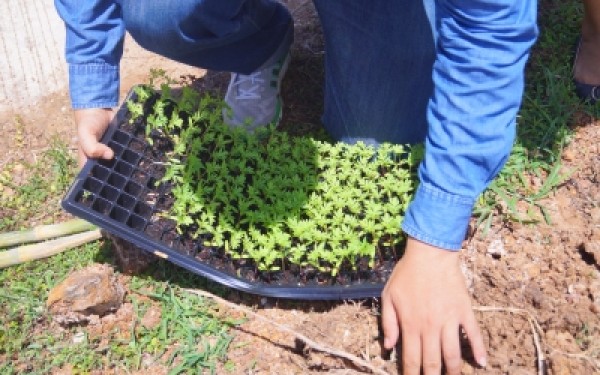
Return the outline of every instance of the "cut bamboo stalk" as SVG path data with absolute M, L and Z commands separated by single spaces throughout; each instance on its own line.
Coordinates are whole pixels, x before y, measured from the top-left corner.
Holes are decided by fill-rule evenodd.
M 72 234 L 91 230 L 96 228 L 94 225 L 83 219 L 74 219 L 66 222 L 55 224 L 38 226 L 28 230 L 0 233 L 0 248 L 1 248 L 41 241 L 52 238 L 60 237 Z
M 0 269 L 29 261 L 48 257 L 95 240 L 101 238 L 100 229 L 88 231 L 34 244 L 29 245 L 25 245 L 12 249 L 6 251 L 0 252 Z

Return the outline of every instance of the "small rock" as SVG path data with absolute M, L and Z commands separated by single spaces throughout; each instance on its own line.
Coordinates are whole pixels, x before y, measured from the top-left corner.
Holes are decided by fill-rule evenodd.
M 504 247 L 503 243 L 501 239 L 494 239 L 490 244 L 486 252 L 495 259 L 499 259 L 504 256 L 506 255 L 506 251 Z
M 80 331 L 80 332 L 75 333 L 72 339 L 72 341 L 74 344 L 78 344 L 83 342 L 85 339 L 85 333 Z
M 94 265 L 74 272 L 62 282 L 50 291 L 46 305 L 59 324 L 67 325 L 84 322 L 89 322 L 93 317 L 97 318 L 118 309 L 122 305 L 124 294 L 124 288 L 118 281 L 111 267 L 104 265 Z

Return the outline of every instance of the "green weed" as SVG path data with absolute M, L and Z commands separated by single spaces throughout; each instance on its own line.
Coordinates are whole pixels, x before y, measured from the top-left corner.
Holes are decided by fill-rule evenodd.
M 117 327 L 100 335 L 85 327 L 58 328 L 45 306 L 48 292 L 71 272 L 95 263 L 112 263 L 112 255 L 101 240 L 45 259 L 0 269 L 0 316 L 4 317 L 0 329 L 0 374 L 47 374 L 62 369 L 75 374 L 86 374 L 111 370 L 117 373 L 126 373 L 159 364 L 173 373 L 214 373 L 217 362 L 223 359 L 230 340 L 229 327 L 237 321 L 219 317 L 213 305 L 195 295 L 183 295 L 181 287 L 207 287 L 205 280 L 168 263 L 160 263 L 152 269 L 153 275 L 133 278 L 133 288 L 125 300 L 135 308 L 129 327 L 124 333 Z M 55 137 L 48 149 L 33 163 L 11 163 L 0 172 L 0 231 L 11 230 L 27 227 L 33 222 L 54 222 L 62 213 L 59 203 L 73 179 L 76 167 L 74 160 L 64 143 Z M 157 327 L 146 328 L 140 322 L 151 305 L 157 306 L 162 313 Z M 141 299 L 142 293 L 151 294 L 150 298 Z
M 75 170 L 75 161 L 68 149 L 67 145 L 58 138 L 54 138 L 51 143 L 49 149 L 41 154 L 34 163 L 16 162 L 7 165 L 0 172 L 0 231 L 5 231 L 22 229 L 24 225 L 32 222 L 41 223 L 52 223 L 56 217 L 60 216 L 63 212 L 60 206 L 60 196 L 66 189 L 73 179 Z M 19 176 L 18 181 L 15 176 Z

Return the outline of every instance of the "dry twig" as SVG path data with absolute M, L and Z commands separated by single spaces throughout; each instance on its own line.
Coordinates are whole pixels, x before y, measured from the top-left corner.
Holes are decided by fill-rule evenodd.
M 304 343 L 309 347 L 317 351 L 348 360 L 356 365 L 367 369 L 376 374 L 389 375 L 386 371 L 375 367 L 366 361 L 358 357 L 347 352 L 332 348 L 314 341 L 302 334 L 297 332 L 286 326 L 273 321 L 247 308 L 230 302 L 209 292 L 195 289 L 183 289 L 190 293 L 212 299 L 219 303 L 228 307 L 242 312 L 255 318 L 274 326 L 279 329 L 292 335 L 296 338 Z

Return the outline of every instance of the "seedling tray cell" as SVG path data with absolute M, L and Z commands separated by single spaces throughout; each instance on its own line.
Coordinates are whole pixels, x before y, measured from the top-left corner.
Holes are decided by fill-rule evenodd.
M 387 260 L 377 271 L 361 269 L 353 274 L 335 277 L 323 277 L 315 270 L 299 271 L 296 265 L 294 275 L 302 274 L 302 278 L 290 277 L 291 272 L 257 272 L 251 260 L 229 258 L 222 250 L 203 245 L 202 239 L 193 241 L 177 232 L 175 223 L 164 218 L 161 214 L 168 210 L 171 198 L 168 193 L 172 187 L 160 182 L 165 172 L 164 161 L 159 160 L 156 145 L 150 145 L 146 139 L 144 127 L 130 125 L 127 107 L 123 104 L 100 141 L 114 150 L 115 156 L 112 160 L 88 160 L 73 182 L 61 204 L 65 210 L 92 223 L 116 236 L 120 237 L 147 251 L 201 276 L 231 288 L 262 296 L 308 300 L 333 300 L 378 297 L 394 264 L 394 260 Z M 133 90 L 128 99 L 134 95 Z

